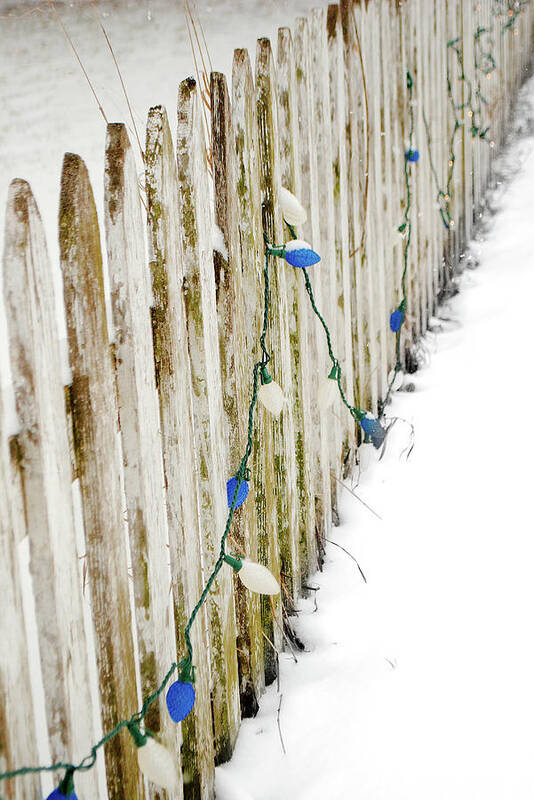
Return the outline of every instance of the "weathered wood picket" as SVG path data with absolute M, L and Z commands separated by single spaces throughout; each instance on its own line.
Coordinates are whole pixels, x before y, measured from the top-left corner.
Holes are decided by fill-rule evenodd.
M 207 142 L 197 84 L 190 77 L 179 85 L 176 148 L 165 109 L 156 105 L 148 114 L 144 187 L 139 189 L 136 161 L 124 124 L 108 125 L 104 177 L 105 266 L 98 217 L 87 169 L 79 155 L 65 154 L 61 181 L 59 239 L 71 381 L 64 387 L 51 268 L 42 223 L 29 184 L 19 179 L 11 184 L 6 212 L 3 287 L 18 434 L 8 437 L 3 410 L 9 398 L 0 396 L 0 635 L 0 772 L 41 764 L 81 762 L 106 732 L 138 709 L 184 652 L 184 626 L 219 555 L 227 514 L 226 481 L 235 474 L 246 446 L 252 370 L 259 358 L 264 296 L 264 234 L 272 244 L 288 239 L 279 198 L 281 186 L 296 193 L 309 215 L 297 231 L 323 258 L 310 272 L 317 305 L 328 322 L 347 400 L 376 414 L 386 394 L 396 351 L 388 315 L 401 303 L 407 180 L 411 195 L 411 242 L 407 258 L 408 306 L 400 347 L 408 369 L 414 366 L 414 345 L 427 328 L 440 294 L 447 293 L 481 207 L 512 103 L 530 60 L 533 6 L 498 0 L 364 0 L 340 0 L 279 31 L 276 56 L 267 38 L 258 40 L 254 73 L 246 50 L 235 50 L 231 88 L 222 73 L 211 74 L 211 140 Z M 129 733 L 124 730 L 104 746 L 95 768 L 75 773 L 77 793 L 81 798 L 207 800 L 214 797 L 214 766 L 230 758 L 242 717 L 255 714 L 263 688 L 277 677 L 278 655 L 291 631 L 288 615 L 320 560 L 322 542 L 336 514 L 339 481 L 357 461 L 358 427 L 340 402 L 322 414 L 316 400 L 318 382 L 331 371 L 325 335 L 311 308 L 301 272 L 280 261 L 270 264 L 269 370 L 287 397 L 280 420 L 256 407 L 251 462 L 251 498 L 235 513 L 228 549 L 267 564 L 283 588 L 273 599 L 248 592 L 224 566 L 192 627 L 197 699 L 192 713 L 180 726 L 170 721 L 163 693 L 149 709 L 145 726 L 174 754 L 178 784 L 172 793 L 143 780 Z M 0 781 L 0 798 L 25 800 L 49 793 L 64 775 L 60 769 Z M 412 76 L 413 143 L 421 157 L 404 172 L 411 126 L 407 72 Z M 108 270 L 111 318 L 106 315 L 104 269 Z M 485 142 L 471 130 L 478 123 L 491 126 Z M 489 36 L 496 69 L 484 70 L 488 47 Z M 448 229 L 440 218 L 439 205 L 451 213 Z

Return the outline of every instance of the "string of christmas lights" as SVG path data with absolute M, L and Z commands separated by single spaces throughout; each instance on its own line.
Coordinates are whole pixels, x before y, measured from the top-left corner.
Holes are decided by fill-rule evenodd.
M 268 595 L 278 594 L 281 588 L 272 573 L 264 566 L 239 555 L 226 553 L 226 545 L 235 512 L 246 500 L 249 493 L 250 470 L 248 464 L 253 448 L 254 414 L 258 400 L 273 416 L 280 417 L 285 401 L 282 389 L 272 378 L 267 368 L 272 357 L 266 345 L 270 306 L 269 260 L 272 256 L 283 259 L 291 266 L 301 270 L 312 309 L 320 322 L 326 338 L 331 369 L 319 387 L 317 400 L 321 411 L 326 411 L 338 396 L 364 432 L 363 444 L 379 449 L 384 442 L 385 431 L 378 417 L 349 403 L 343 391 L 341 366 L 333 350 L 331 332 L 316 303 L 307 269 L 320 261 L 320 257 L 307 242 L 298 239 L 293 227 L 306 221 L 306 213 L 295 196 L 282 187 L 280 194 L 283 215 L 292 238 L 280 247 L 265 242 L 263 326 L 260 336 L 261 359 L 253 366 L 246 447 L 236 472 L 226 483 L 229 512 L 220 542 L 220 552 L 197 603 L 191 613 L 184 630 L 186 654 L 181 661 L 173 663 L 158 688 L 144 700 L 141 709 L 119 723 L 93 746 L 89 754 L 77 764 L 58 762 L 47 766 L 23 767 L 0 774 L 0 781 L 27 774 L 64 770 L 64 777 L 46 800 L 77 800 L 74 784 L 75 773 L 89 770 L 94 766 L 99 751 L 126 727 L 136 748 L 139 768 L 148 780 L 165 789 L 172 790 L 178 781 L 174 757 L 142 724 L 150 707 L 166 689 L 166 705 L 171 719 L 177 724 L 191 714 L 195 701 L 195 670 L 190 632 L 197 615 L 207 598 L 220 570 L 226 565 L 232 568 L 248 590 Z M 479 27 L 474 34 L 476 90 L 464 72 L 462 51 L 456 38 L 446 44 L 456 53 L 459 70 L 458 81 L 466 86 L 467 100 L 460 104 L 455 103 L 449 72 L 447 70 L 447 89 L 455 119 L 451 137 L 446 188 L 441 190 L 431 155 L 429 126 L 423 110 L 423 118 L 426 129 L 431 169 L 437 188 L 437 197 L 441 216 L 446 229 L 455 226 L 449 210 L 455 158 L 454 153 L 455 139 L 463 123 L 459 116 L 467 108 L 471 123 L 471 135 L 487 142 L 488 128 L 482 127 L 481 117 L 483 106 L 488 105 L 481 89 L 480 75 L 490 76 L 497 68 L 494 57 L 482 42 L 486 39 L 491 43 L 492 29 Z M 379 409 L 379 416 L 402 379 L 401 330 L 406 321 L 407 293 L 406 283 L 412 230 L 410 174 L 411 166 L 417 164 L 420 155 L 414 144 L 413 78 L 408 71 L 407 78 L 410 124 L 409 145 L 404 158 L 405 193 L 403 221 L 398 230 L 404 238 L 400 304 L 390 315 L 390 330 L 396 334 L 396 364 L 390 374 L 387 394 Z M 528 0 L 494 0 L 492 10 L 495 17 L 505 20 L 500 31 L 515 30 L 516 20 L 528 4 Z M 167 688 L 176 672 L 179 677 Z

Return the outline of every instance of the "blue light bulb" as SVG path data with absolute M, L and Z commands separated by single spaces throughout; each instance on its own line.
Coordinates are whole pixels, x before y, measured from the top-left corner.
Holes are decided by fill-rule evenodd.
M 420 155 L 418 150 L 410 148 L 405 154 L 406 160 L 410 162 L 417 163 L 419 159 L 419 155 Z
M 60 791 L 60 789 L 58 786 L 52 793 L 47 796 L 46 800 L 78 800 L 76 793 L 72 792 L 67 795 Z
M 311 266 L 321 260 L 319 255 L 314 251 L 309 244 L 301 240 L 296 239 L 289 242 L 285 245 L 285 259 L 292 267 L 305 268 Z
M 364 432 L 370 439 L 374 447 L 377 449 L 382 445 L 385 437 L 385 431 L 378 419 L 368 413 L 363 419 L 361 419 L 360 424 Z
M 403 311 L 398 308 L 391 313 L 390 320 L 390 327 L 393 332 L 398 332 L 403 324 L 405 316 Z
M 249 492 L 249 485 L 247 481 L 243 479 L 239 486 L 234 506 L 235 509 L 242 505 L 245 501 Z M 227 481 L 227 496 L 228 506 L 230 509 L 232 502 L 237 485 L 237 481 L 236 477 L 233 477 Z
M 191 683 L 183 682 L 178 680 L 173 683 L 167 692 L 166 699 L 167 706 L 171 719 L 177 723 L 186 718 L 193 708 L 195 701 L 195 689 Z

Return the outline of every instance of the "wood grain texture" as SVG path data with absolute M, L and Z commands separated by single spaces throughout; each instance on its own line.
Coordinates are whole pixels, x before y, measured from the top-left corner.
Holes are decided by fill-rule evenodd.
M 139 654 L 142 697 L 147 697 L 159 686 L 176 658 L 176 643 L 169 562 L 169 544 L 158 401 L 156 390 L 150 309 L 152 298 L 135 161 L 124 124 L 110 124 L 107 128 L 104 197 L 106 240 L 115 344 L 114 349 L 126 501 Z M 147 712 L 145 724 L 175 755 L 179 769 L 180 728 L 170 720 L 163 693 Z M 168 797 L 177 800 L 182 796 L 182 791 L 168 793 L 149 783 L 150 798 Z
M 298 541 L 294 533 L 297 529 L 297 497 L 295 448 L 294 397 L 296 389 L 292 364 L 288 306 L 288 270 L 293 269 L 283 262 L 270 257 L 270 303 L 267 347 L 272 357 L 268 370 L 282 388 L 286 401 L 280 419 L 269 417 L 270 438 L 263 454 L 271 465 L 272 483 L 266 485 L 267 542 L 263 542 L 264 554 L 269 553 L 269 561 L 277 578 L 281 575 L 290 595 L 293 595 L 293 586 L 300 576 Z M 268 240 L 274 244 L 285 240 L 278 194 L 281 183 L 278 147 L 277 88 L 275 63 L 269 40 L 260 38 L 257 43 L 255 81 L 259 138 L 259 156 L 263 227 Z M 281 645 L 281 596 L 273 600 L 275 625 L 270 638 L 279 649 Z M 266 643 L 266 682 L 273 680 L 277 669 L 271 646 Z M 262 607 L 270 608 L 269 598 L 262 598 Z M 270 414 L 262 408 L 258 408 L 259 415 Z
M 313 146 L 316 154 L 319 233 L 318 251 L 321 255 L 321 261 L 317 269 L 310 274 L 317 306 L 324 317 L 330 330 L 334 354 L 340 358 L 340 343 L 337 334 L 337 274 L 335 228 L 334 182 L 332 142 L 332 126 L 330 104 L 329 69 L 327 42 L 327 19 L 325 9 L 312 9 L 310 21 L 310 60 L 312 84 L 312 104 L 315 121 Z M 339 486 L 336 480 L 341 475 L 341 443 L 342 439 L 340 417 L 330 409 L 320 414 L 321 436 L 326 445 L 328 454 L 328 473 L 324 480 L 330 481 L 330 505 L 326 520 L 327 530 L 331 524 L 333 511 L 337 519 L 337 497 Z M 317 319 L 313 322 L 318 328 L 320 358 L 317 367 L 317 382 L 326 379 L 331 369 L 331 364 L 324 330 Z
M 352 331 L 352 311 L 351 294 L 353 263 L 350 257 L 349 228 L 349 215 L 348 152 L 346 136 L 347 97 L 345 89 L 343 32 L 339 5 L 329 5 L 326 24 L 327 32 L 332 171 L 335 232 L 335 262 L 336 268 L 332 310 L 336 328 L 339 358 L 342 369 L 345 395 L 352 405 L 355 401 L 354 370 Z M 348 475 L 354 464 L 357 428 L 351 415 L 336 401 L 334 411 L 340 419 L 343 444 L 341 458 L 344 474 Z
M 83 620 L 81 587 L 75 538 L 71 488 L 71 470 L 51 270 L 41 219 L 29 185 L 16 179 L 10 186 L 6 228 L 4 286 L 12 376 L 20 431 L 17 436 L 18 457 L 26 526 L 30 549 L 30 569 L 32 577 L 51 757 L 55 761 L 78 761 L 87 754 L 95 738 L 92 726 L 92 700 L 89 693 L 88 658 Z M 80 789 L 96 795 L 95 772 L 80 780 Z
M 302 226 L 302 237 L 321 253 L 316 142 L 316 125 L 314 103 L 310 35 L 310 24 L 307 18 L 297 18 L 294 39 L 295 59 L 298 66 L 296 71 L 297 87 L 297 103 L 300 137 L 301 201 L 308 212 L 308 219 Z M 330 463 L 328 447 L 328 432 L 321 418 L 315 398 L 317 389 L 316 383 L 310 399 L 311 421 L 314 432 L 311 443 L 312 451 L 312 479 L 315 498 L 315 519 L 316 539 L 317 543 L 326 535 L 330 525 L 332 504 L 330 494 L 331 490 Z M 308 318 L 307 326 L 308 334 L 310 364 L 326 365 L 324 333 L 306 297 Z M 320 551 L 316 544 L 316 550 Z
M 62 171 L 59 220 L 60 261 L 63 275 L 69 349 L 69 361 L 73 378 L 71 389 L 75 450 L 83 507 L 83 514 L 99 673 L 103 728 L 107 732 L 137 708 L 137 693 L 134 665 L 134 652 L 120 479 L 122 467 L 118 439 L 118 413 L 115 384 L 105 312 L 100 236 L 92 190 L 85 165 L 79 155 L 65 154 Z M 144 792 L 131 737 L 123 731 L 105 747 L 106 766 L 109 796 L 113 800 L 143 798 Z
M 220 553 L 220 541 L 227 519 L 226 482 L 237 468 L 234 451 L 228 452 L 236 417 L 234 380 L 227 375 L 233 352 L 232 329 L 223 337 L 221 328 L 227 324 L 233 299 L 229 264 L 221 253 L 213 251 L 213 210 L 210 198 L 213 188 L 209 174 L 206 147 L 203 135 L 200 97 L 194 84 L 182 82 L 179 106 L 179 143 L 178 147 L 179 187 L 183 209 L 187 208 L 187 230 L 182 233 L 184 280 L 184 298 L 192 379 L 195 447 L 199 476 L 201 525 L 205 575 L 210 574 Z M 211 593 L 208 609 L 212 671 L 211 692 L 214 721 L 216 761 L 221 762 L 230 758 L 237 735 L 240 717 L 236 644 L 236 628 L 233 589 L 234 578 L 230 567 L 224 566 Z M 221 223 L 232 215 L 232 198 L 216 187 L 216 202 L 219 206 Z M 221 176 L 221 140 L 213 149 L 213 168 L 215 176 Z M 212 126 L 221 124 L 215 105 L 212 91 Z M 235 253 L 234 239 L 227 239 L 228 252 Z M 216 310 L 219 299 L 219 318 Z
M 21 582 L 17 551 L 19 542 L 26 535 L 22 492 L 17 468 L 13 469 L 9 445 L 3 425 L 4 399 L 0 388 L 0 591 L 2 595 L 2 613 L 0 617 L 0 634 L 3 645 L 3 655 L 0 661 L 0 772 L 9 771 L 29 763 L 38 764 L 38 756 L 26 631 L 23 611 Z M 5 800 L 32 800 L 39 795 L 40 788 L 38 775 L 27 775 L 7 780 L 2 783 L 1 792 Z
M 235 173 L 243 297 L 247 299 L 244 324 L 246 353 L 251 355 L 254 362 L 261 358 L 259 342 L 263 319 L 263 277 L 264 255 L 260 191 L 257 117 L 253 77 L 248 51 L 239 49 L 234 52 L 232 75 L 232 124 L 235 153 Z M 265 687 L 264 645 L 259 594 L 248 592 L 238 584 L 236 594 L 236 611 L 239 625 L 237 646 L 238 651 L 242 716 L 254 716 L 257 712 L 259 698 Z M 235 543 L 253 560 L 258 560 L 260 531 L 265 528 L 266 487 L 267 475 L 263 446 L 268 420 L 259 412 L 255 418 L 253 446 L 251 465 L 253 502 L 248 502 L 243 506 L 238 529 L 232 533 L 232 538 L 239 537 Z M 248 408 L 251 399 L 249 386 L 246 398 L 241 397 L 242 409 Z M 241 424 L 246 424 L 245 412 L 241 410 L 240 418 Z M 243 389 L 237 382 L 237 390 Z
M 297 381 L 294 399 L 298 506 L 300 583 L 317 568 L 317 546 L 315 532 L 315 474 L 320 467 L 315 458 L 316 443 L 318 431 L 314 424 L 317 380 L 309 365 L 314 363 L 313 331 L 309 301 L 301 274 L 288 273 L 288 290 L 289 330 L 294 373 Z M 289 29 L 283 28 L 278 30 L 277 71 L 278 125 L 281 185 L 301 199 L 302 191 L 298 98 L 297 69 L 293 39 Z M 295 583 L 293 589 L 301 589 Z M 301 234 L 297 225 L 297 236 Z M 310 214 L 309 206 L 305 211 Z
M 192 388 L 184 299 L 185 291 L 181 230 L 188 225 L 187 207 L 180 206 L 178 173 L 166 111 L 159 106 L 149 112 L 147 128 L 146 167 L 150 263 L 153 297 L 152 322 L 157 386 L 159 394 L 170 549 L 175 622 L 179 655 L 184 656 L 184 629 L 188 618 L 201 594 L 203 578 L 201 568 L 198 471 L 193 431 Z M 209 681 L 210 667 L 205 605 L 194 623 L 191 634 L 196 670 L 196 701 L 193 711 L 182 724 L 183 743 L 181 752 L 185 799 L 204 800 L 213 797 L 214 765 L 213 736 Z

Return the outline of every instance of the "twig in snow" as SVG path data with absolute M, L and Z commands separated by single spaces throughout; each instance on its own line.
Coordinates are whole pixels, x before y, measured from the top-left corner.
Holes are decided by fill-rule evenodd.
M 356 558 L 345 548 L 339 544 L 325 537 L 325 541 L 326 541 L 334 545 L 344 551 L 356 564 L 363 580 L 367 585 L 367 579 Z
M 281 632 L 283 637 L 289 646 L 292 655 L 295 663 L 298 663 L 298 660 L 296 656 L 291 642 L 283 627 L 277 618 L 273 597 L 269 595 L 269 600 L 271 607 L 273 620 Z
M 280 716 L 281 705 L 282 701 L 283 695 L 280 695 L 279 704 L 277 712 L 277 723 L 279 734 L 281 744 L 284 755 L 286 755 L 286 749 L 284 743 L 281 729 Z
M 332 473 L 331 473 L 335 480 L 343 487 L 373 514 L 377 518 L 382 521 L 382 517 L 364 501 L 350 488 Z

